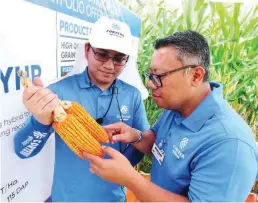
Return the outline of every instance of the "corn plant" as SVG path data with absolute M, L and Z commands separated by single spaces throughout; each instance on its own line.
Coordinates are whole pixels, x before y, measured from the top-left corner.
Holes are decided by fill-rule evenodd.
M 152 0 L 144 1 L 137 0 L 133 5 L 130 0 L 119 0 L 130 8 L 135 14 L 141 18 L 142 22 L 139 53 L 138 60 L 139 71 L 143 79 L 146 83 L 143 73 L 147 72 L 149 68 L 153 51 L 153 42 L 158 38 L 167 36 L 177 31 L 182 31 L 187 29 L 197 31 L 207 38 L 210 47 L 212 60 L 210 68 L 211 74 L 210 80 L 220 82 L 224 88 L 224 97 L 241 116 L 242 116 L 252 129 L 258 141 L 258 131 L 257 127 L 258 117 L 258 6 L 254 6 L 250 8 L 245 8 L 243 4 L 237 3 L 230 4 L 209 2 L 202 0 L 182 0 L 182 9 L 178 9 L 168 8 L 163 0 L 160 0 L 157 6 L 157 1 Z M 145 102 L 146 109 L 148 118 L 151 126 L 156 121 L 161 111 L 156 105 L 150 96 Z M 140 168 L 146 172 L 150 170 L 150 159 L 146 156 Z

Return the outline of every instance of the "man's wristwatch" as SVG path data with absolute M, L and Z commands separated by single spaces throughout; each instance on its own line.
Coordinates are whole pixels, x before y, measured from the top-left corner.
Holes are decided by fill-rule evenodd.
M 136 144 L 140 142 L 143 138 L 142 132 L 134 128 L 133 127 L 134 131 L 136 131 L 138 135 L 138 139 L 136 141 L 128 143 L 131 144 Z

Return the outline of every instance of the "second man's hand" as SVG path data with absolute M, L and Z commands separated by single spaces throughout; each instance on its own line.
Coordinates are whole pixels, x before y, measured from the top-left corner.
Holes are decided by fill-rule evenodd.
M 138 174 L 136 170 L 132 167 L 130 163 L 126 158 L 126 157 L 116 150 L 110 147 L 105 147 L 103 146 L 102 148 L 105 154 L 109 155 L 111 157 L 108 159 L 103 159 L 97 156 L 91 154 L 85 153 L 84 154 L 85 158 L 90 161 L 90 171 L 95 174 L 108 181 L 113 183 L 122 185 L 126 186 L 130 181 L 133 174 Z
M 120 123 L 116 123 L 104 126 L 103 127 L 106 131 L 108 134 L 109 138 L 112 143 L 118 142 L 129 143 L 137 141 L 139 136 L 137 131 L 129 126 L 123 123 L 124 122 L 118 122 Z
M 136 149 L 145 154 L 152 154 L 151 150 L 155 140 L 155 135 L 153 131 L 149 130 L 142 132 L 127 125 L 125 123 L 119 122 L 120 123 L 116 123 L 104 126 L 103 127 L 106 131 L 109 137 L 110 142 L 114 143 L 118 142 L 129 143 L 133 145 Z

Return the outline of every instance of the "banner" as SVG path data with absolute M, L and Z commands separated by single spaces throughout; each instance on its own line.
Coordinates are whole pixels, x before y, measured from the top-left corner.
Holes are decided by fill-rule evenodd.
M 143 85 L 139 75 L 136 62 L 137 58 L 140 29 L 141 20 L 115 0 L 98 1 L 74 0 L 32 0 L 22 1 L 6 0 L 0 2 L 0 19 L 1 23 L 0 30 L 0 129 L 1 157 L 1 178 L 0 187 L 1 201 L 6 202 L 24 201 L 25 202 L 43 202 L 50 196 L 52 183 L 54 164 L 54 136 L 50 137 L 42 151 L 34 157 L 27 159 L 21 159 L 16 156 L 14 152 L 13 139 L 15 133 L 24 126 L 24 123 L 30 114 L 24 107 L 22 100 L 23 89 L 20 84 L 20 79 L 16 72 L 21 69 L 26 71 L 30 79 L 40 75 L 45 85 L 56 79 L 67 75 L 73 69 L 75 62 L 79 68 L 85 68 L 85 61 L 82 46 L 88 39 L 92 24 L 102 15 L 108 16 L 125 22 L 129 25 L 134 38 L 134 47 L 132 51 L 132 57 L 120 78 L 135 86 L 142 92 L 143 98 L 147 97 L 148 93 Z

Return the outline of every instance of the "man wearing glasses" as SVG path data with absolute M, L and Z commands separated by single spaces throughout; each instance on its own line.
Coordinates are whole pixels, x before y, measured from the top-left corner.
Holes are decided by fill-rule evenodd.
M 117 78 L 124 69 L 129 57 L 131 51 L 132 39 L 130 28 L 124 23 L 103 17 L 98 20 L 94 25 L 89 39 L 89 43 L 85 43 L 85 57 L 88 62 L 88 66 L 83 73 L 68 77 L 60 81 L 49 86 L 49 89 L 43 88 L 39 77 L 34 82 L 35 86 L 25 90 L 23 96 L 23 101 L 27 110 L 31 112 L 33 116 L 28 120 L 27 125 L 16 134 L 14 139 L 15 151 L 20 158 L 28 158 L 33 156 L 40 152 L 53 130 L 51 126 L 53 121 L 52 114 L 53 110 L 57 107 L 58 99 L 74 101 L 80 103 L 96 120 L 100 124 L 105 125 L 121 121 L 134 128 L 141 130 L 148 130 L 148 123 L 145 110 L 140 92 L 135 88 Z M 124 187 L 120 185 L 108 182 L 89 172 L 89 162 L 80 158 L 74 153 L 68 147 L 56 133 L 55 138 L 55 165 L 52 192 L 52 200 L 60 202 L 122 202 L 126 200 Z M 141 159 L 143 155 L 131 145 L 124 143 L 108 144 L 109 145 L 127 156 L 133 166 Z M 34 138 L 33 132 L 41 132 L 42 138 L 42 142 L 32 150 L 29 156 L 26 156 L 22 153 L 26 146 L 22 144 L 29 136 Z
M 85 153 L 86 158 L 90 161 L 92 172 L 109 181 L 124 185 L 133 192 L 140 201 L 147 202 L 155 201 L 160 202 L 186 202 L 190 201 L 199 202 L 244 202 L 257 176 L 258 156 L 256 145 L 252 131 L 244 121 L 230 106 L 223 98 L 221 84 L 209 82 L 210 53 L 208 43 L 199 33 L 192 31 L 186 31 L 176 33 L 155 42 L 155 48 L 149 73 L 145 75 L 149 78 L 148 86 L 152 91 L 153 98 L 158 106 L 164 109 L 158 120 L 149 131 L 136 131 L 122 123 L 105 126 L 113 141 L 134 142 L 134 146 L 144 153 L 153 155 L 153 160 L 151 174 L 151 182 L 142 177 L 119 152 L 107 147 L 103 150 L 112 158 L 107 160 Z

